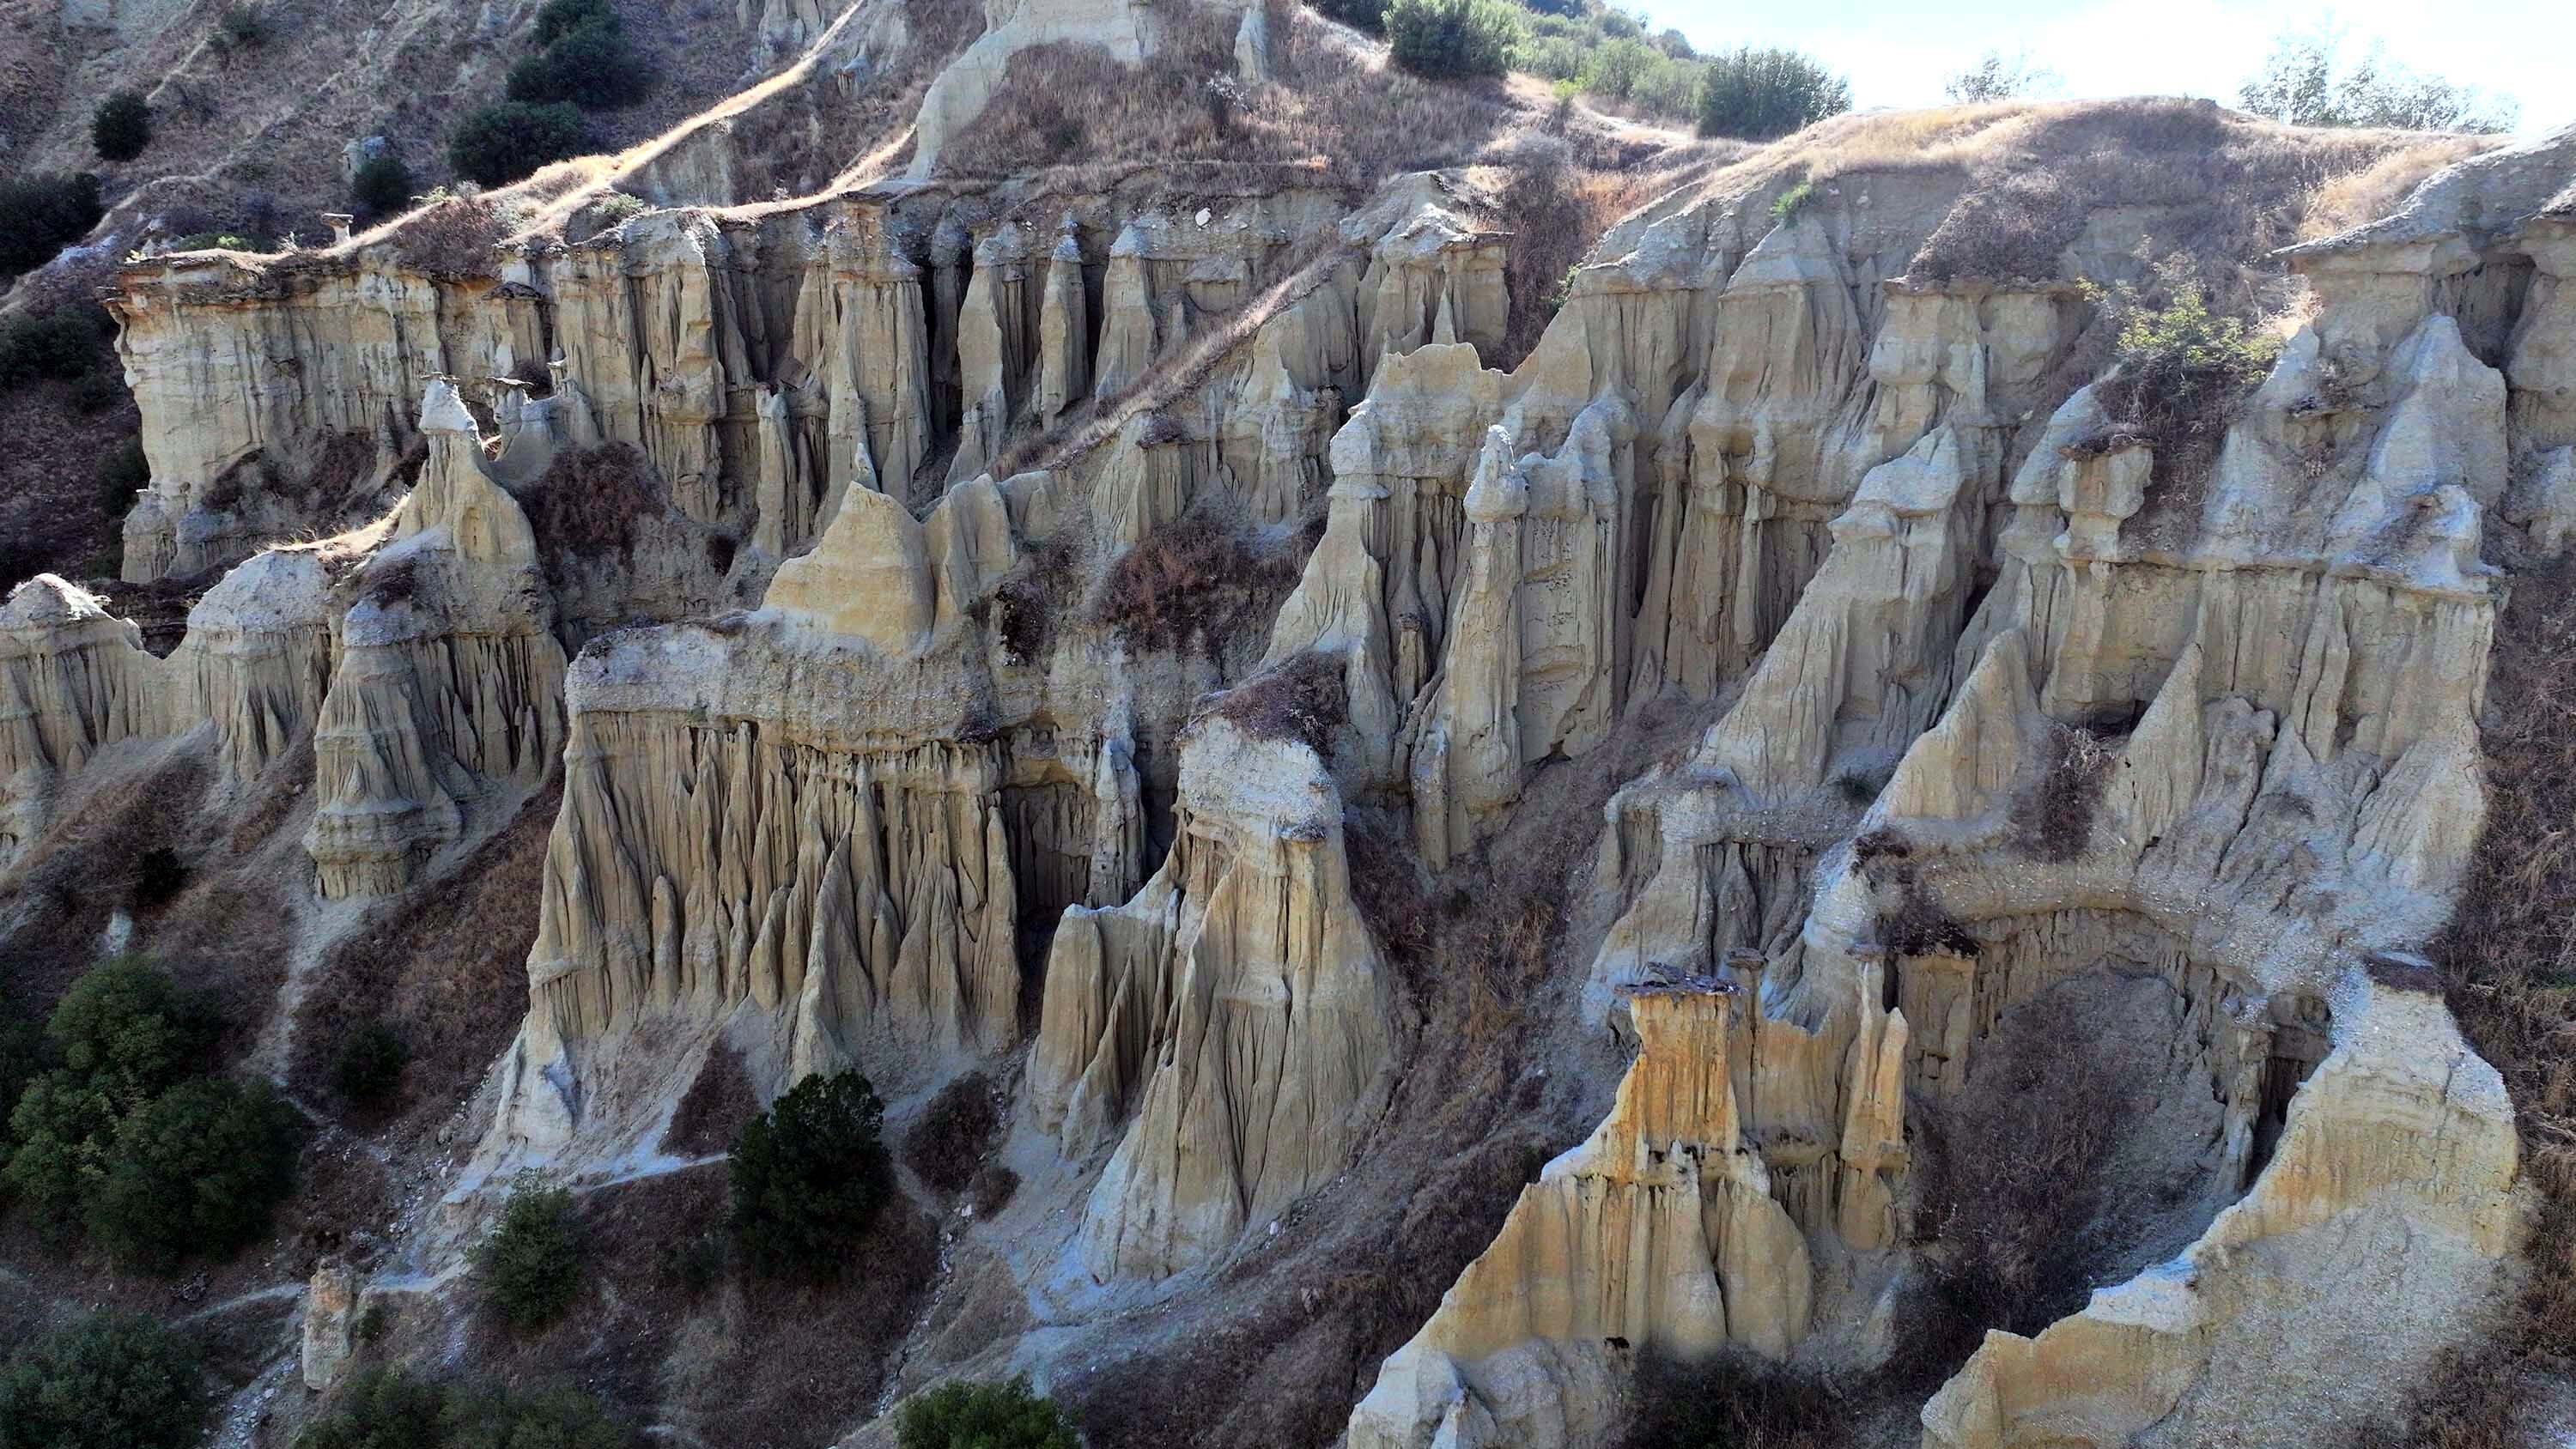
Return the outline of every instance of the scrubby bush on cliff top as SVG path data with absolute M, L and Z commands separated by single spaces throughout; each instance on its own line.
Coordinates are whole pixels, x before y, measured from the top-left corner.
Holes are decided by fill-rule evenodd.
M 898 1435 L 899 1449 L 1080 1449 L 1080 1441 L 1069 1418 L 1052 1400 L 1032 1392 L 1025 1377 L 1007 1382 L 952 1382 L 906 1403 L 899 1416 Z
M 884 1106 L 865 1077 L 849 1070 L 833 1076 L 809 1076 L 746 1126 L 731 1151 L 732 1226 L 749 1263 L 761 1273 L 825 1279 L 837 1277 L 857 1240 L 878 1215 L 890 1193 L 890 1166 L 880 1136 Z
M 1512 50 L 1521 40 L 1524 25 L 1516 8 L 1497 0 L 1390 0 L 1382 17 L 1394 61 L 1407 69 L 1431 78 L 1497 77 L 1505 72 Z
M 1698 125 L 1701 135 L 1763 142 L 1780 137 L 1852 108 L 1847 80 L 1832 74 L 1818 60 L 1791 49 L 1746 47 L 1712 56 L 1703 84 Z
M 86 172 L 74 174 L 50 174 L 0 180 L 0 274 L 23 272 L 44 265 L 66 246 L 82 238 L 104 215 L 98 176 Z
M 581 153 L 587 142 L 587 128 L 580 111 L 570 103 L 535 104 L 509 100 L 483 107 L 469 114 L 450 136 L 448 160 L 458 174 L 487 187 L 515 181 L 546 165 Z
M 196 1358 L 184 1342 L 152 1320 L 138 1315 L 101 1312 L 40 1338 L 15 1353 L 0 1374 L 0 1444 L 10 1449 L 182 1449 L 197 1442 L 209 1405 Z

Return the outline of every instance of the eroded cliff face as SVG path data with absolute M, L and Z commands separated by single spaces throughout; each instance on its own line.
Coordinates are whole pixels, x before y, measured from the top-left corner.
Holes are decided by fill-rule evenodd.
M 905 1113 L 969 1069 L 1004 1083 L 1018 1199 L 953 1225 L 956 1299 L 1010 1306 L 982 1338 L 926 1319 L 900 1386 L 1021 1369 L 1072 1393 L 1088 1369 L 1239 1318 L 1263 1271 L 1330 1277 L 1329 1243 L 1408 1208 L 1431 1130 L 1391 1107 L 1452 1019 L 1412 906 L 1470 917 L 1518 910 L 1472 889 L 1557 774 L 1608 772 L 1548 929 L 1543 988 L 1508 1005 L 1516 1116 L 1553 1151 L 1432 1313 L 1312 1374 L 1350 1447 L 1602 1444 L 1621 1430 L 1639 1357 L 1758 1359 L 1867 1378 L 1915 1331 L 1942 1247 L 1917 1219 L 1931 1116 L 2032 1049 L 2014 1023 L 2067 994 L 2119 995 L 2179 1108 L 2158 1160 L 2180 1186 L 2087 1307 L 2030 1336 L 1996 1330 L 1919 1412 L 1926 1447 L 2279 1441 L 2386 1411 L 2481 1325 L 2526 1231 L 2514 1110 L 2411 956 L 2441 928 L 2485 818 L 2478 715 L 2502 590 L 2491 540 L 2554 552 L 2576 525 L 2576 384 L 2568 307 L 2576 137 L 2499 150 L 2436 176 L 2388 221 L 2283 254 L 2201 258 L 2235 282 L 2286 265 L 2316 301 L 2201 456 L 2132 428 L 2094 284 L 2154 283 L 2134 241 L 2190 235 L 2196 202 L 2078 209 L 2055 256 L 1996 276 L 1923 262 L 1981 198 L 1965 164 L 1854 164 L 1791 196 L 1821 153 L 1752 151 L 1613 225 L 1524 360 L 1496 368 L 1517 304 L 1491 176 L 1458 170 L 1349 189 L 1316 172 L 1229 187 L 1152 171 L 1036 183 L 938 178 L 931 167 L 1026 46 L 1088 38 L 1133 62 L 1159 43 L 1146 8 L 1025 0 L 929 87 L 911 178 L 755 206 L 652 210 L 580 241 L 517 235 L 479 279 L 376 244 L 263 263 L 201 254 L 128 266 L 115 302 L 154 477 L 126 521 L 128 581 L 215 577 L 166 660 L 86 590 L 40 576 L 0 610 L 0 870 L 46 831 L 65 780 L 173 740 L 238 788 L 311 740 L 316 800 L 301 842 L 316 903 L 418 892 L 556 779 L 521 1027 L 496 1067 L 471 1159 L 401 1251 L 426 1282 L 521 1167 L 600 1184 L 673 1170 L 682 1099 L 735 1062 L 761 1101 L 812 1073 L 859 1068 Z M 1695 721 L 1682 749 L 1642 764 L 1616 748 L 1658 710 Z M 2118 125 L 2117 107 L 1998 112 L 2013 135 Z M 828 49 L 822 17 L 772 6 L 762 31 Z M 2213 136 L 2253 124 L 2176 107 Z

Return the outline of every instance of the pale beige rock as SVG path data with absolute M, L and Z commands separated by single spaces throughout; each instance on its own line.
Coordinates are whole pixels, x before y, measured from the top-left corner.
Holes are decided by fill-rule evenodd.
M 1071 1269 L 1095 1282 L 1168 1276 L 1223 1251 L 1246 1226 L 1268 1219 L 1340 1171 L 1383 1101 L 1398 1028 L 1390 975 L 1352 904 L 1338 793 L 1310 748 L 1249 737 L 1218 713 L 1197 720 L 1182 748 L 1183 817 L 1170 857 L 1136 899 L 1111 911 L 1068 911 L 1050 964 L 1039 1040 L 1031 1060 L 1032 1111 L 1075 1154 L 1089 1150 L 1129 1109 L 1134 1114 L 1090 1196 Z
M 332 1258 L 317 1266 L 305 1289 L 301 1318 L 300 1370 L 304 1387 L 315 1392 L 327 1391 L 339 1381 L 354 1350 L 355 1327 L 359 1306 L 360 1275 L 346 1262 Z
M 369 564 L 371 578 L 399 570 L 400 592 L 363 592 L 339 626 L 343 648 L 314 729 L 318 807 L 305 841 L 325 896 L 377 895 L 402 888 L 424 862 L 462 834 L 467 811 L 489 791 L 532 788 L 549 772 L 563 743 L 563 651 L 550 632 L 551 610 L 528 522 L 515 500 L 487 474 L 480 433 L 451 385 L 431 383 L 419 419 L 431 453 L 421 479 L 394 517 L 391 539 Z

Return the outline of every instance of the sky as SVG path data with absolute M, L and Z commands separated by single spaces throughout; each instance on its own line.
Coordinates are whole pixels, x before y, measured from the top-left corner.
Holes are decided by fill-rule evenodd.
M 2313 4 L 2285 0 L 1951 0 L 1937 8 L 1851 0 L 1618 0 L 1684 32 L 1701 49 L 1780 44 L 1809 52 L 1850 78 L 1856 107 L 1938 104 L 1944 81 L 1987 50 L 2022 51 L 2063 78 L 2053 95 L 2074 98 L 2152 93 L 2208 96 L 2233 104 L 2238 83 L 2258 69 L 2283 30 L 2314 28 L 2325 13 Z M 2437 5 L 2415 0 L 2339 0 L 2330 16 L 2348 35 L 2346 54 L 2357 57 L 2372 39 L 2385 40 L 2388 59 L 2521 102 L 2520 132 L 2541 131 L 2576 120 L 2576 84 L 2568 65 L 2576 47 L 2576 7 L 2563 0 L 2463 0 Z

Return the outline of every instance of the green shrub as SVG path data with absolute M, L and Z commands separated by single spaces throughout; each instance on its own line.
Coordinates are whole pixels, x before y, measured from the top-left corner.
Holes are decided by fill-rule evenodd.
M 121 518 L 133 505 L 135 494 L 149 485 L 150 478 L 148 461 L 138 435 L 128 435 L 99 459 L 94 475 L 100 509 L 111 518 Z
M 0 275 L 36 269 L 86 234 L 104 215 L 98 176 L 85 172 L 74 174 L 50 174 L 0 180 Z
M 390 151 L 374 156 L 360 166 L 351 180 L 351 203 L 360 213 L 369 218 L 382 218 L 405 210 L 414 196 L 414 179 L 406 163 Z
M 19 387 L 45 377 L 78 381 L 96 371 L 104 356 L 106 314 L 101 308 L 64 304 L 37 315 L 20 314 L 0 323 L 0 388 Z
M 1710 57 L 1703 80 L 1698 122 L 1700 134 L 1760 141 L 1774 139 L 1850 109 L 1849 85 L 1812 58 L 1792 49 L 1744 47 Z
M 438 1385 L 382 1368 L 370 1368 L 351 1381 L 333 1413 L 308 1425 L 294 1440 L 294 1449 L 625 1449 L 634 1437 L 610 1418 L 590 1396 L 567 1390 L 513 1391 L 494 1386 Z
M 518 179 L 546 165 L 582 152 L 588 135 L 579 109 L 566 103 L 538 105 L 506 100 L 471 112 L 451 135 L 448 150 L 450 165 L 461 175 L 483 186 L 499 186 Z
M 87 1194 L 83 1222 L 92 1240 L 123 1262 L 164 1272 L 193 1252 L 229 1253 L 265 1235 L 273 1209 L 293 1188 L 302 1123 L 297 1113 L 265 1082 L 204 1077 L 181 1083 L 119 1123 L 103 1177 Z
M 576 31 L 594 25 L 619 23 L 610 0 L 547 0 L 537 15 L 533 39 L 538 47 L 543 48 Z
M 1499 0 L 1390 0 L 1383 19 L 1395 63 L 1432 79 L 1500 76 L 1506 70 L 1509 56 L 1523 36 L 1523 23 L 1517 10 Z
M 568 102 L 586 109 L 615 109 L 638 103 L 650 89 L 651 71 L 629 45 L 618 25 L 596 22 L 567 33 L 540 52 L 517 61 L 509 73 L 506 92 L 510 100 L 535 104 Z
M 167 904 L 184 889 L 189 877 L 188 869 L 172 848 L 163 845 L 147 851 L 137 860 L 136 877 L 129 898 L 131 904 L 138 909 L 148 911 Z
M 2153 449 L 2147 501 L 2151 510 L 2169 510 L 2192 502 L 2197 484 L 2216 460 L 2229 422 L 2241 401 L 2265 376 L 2278 352 L 2278 340 L 2241 319 L 2212 312 L 2185 267 L 2159 267 L 2154 294 L 2127 284 L 2108 290 L 2086 284 L 2084 292 L 2117 328 L 2112 375 L 2095 388 L 2109 422 L 2108 434 L 2082 444 L 2103 449 L 2137 441 Z M 2152 298 L 2158 293 L 2170 299 L 2159 305 Z
M 209 1405 L 197 1359 L 181 1339 L 150 1319 L 136 1314 L 98 1313 L 34 1341 L 13 1355 L 0 1374 L 0 1443 L 11 1449 L 186 1449 L 198 1439 Z
M 476 1251 L 486 1293 L 507 1323 L 525 1332 L 553 1323 L 578 1295 L 583 1277 L 582 1251 L 570 1191 L 525 1183 L 513 1192 L 493 1233 Z
M 899 1449 L 1080 1449 L 1080 1441 L 1069 1417 L 1050 1399 L 1032 1392 L 1025 1377 L 1005 1382 L 951 1382 L 907 1402 L 898 1416 Z
M 733 1146 L 731 1161 L 731 1218 L 735 1236 L 751 1266 L 764 1274 L 836 1278 L 852 1247 L 890 1196 L 890 1165 L 879 1137 L 884 1107 L 868 1081 L 853 1070 L 834 1075 L 808 1077 L 747 1124 Z
M 93 1086 L 120 1110 L 135 1106 L 189 1075 L 213 1044 L 221 1025 L 203 1001 L 181 990 L 167 973 L 130 954 L 101 964 L 77 979 L 54 1010 L 46 1029 L 64 1068 Z
M 151 137 L 151 120 L 149 107 L 139 91 L 122 91 L 105 98 L 94 111 L 91 132 L 96 152 L 107 161 L 127 161 L 139 156 L 149 144 Z
M 1313 0 L 1315 9 L 1329 18 L 1372 33 L 1380 32 L 1384 26 L 1387 0 Z
M 409 1061 L 410 1049 L 402 1037 L 380 1021 L 367 1022 L 352 1033 L 333 1060 L 333 1087 L 344 1100 L 361 1107 L 378 1107 L 392 1100 L 399 1088 L 403 1070 Z
M 1774 198 L 1770 209 L 1775 220 L 1785 223 L 1794 218 L 1797 213 L 1812 197 L 1815 191 L 1815 185 L 1811 179 L 1801 179 Z
M 213 40 L 218 49 L 227 51 L 257 47 L 266 41 L 268 34 L 265 24 L 257 10 L 251 6 L 239 5 L 224 11 Z

